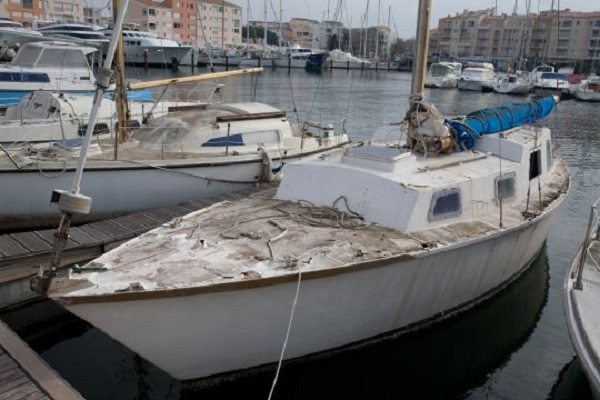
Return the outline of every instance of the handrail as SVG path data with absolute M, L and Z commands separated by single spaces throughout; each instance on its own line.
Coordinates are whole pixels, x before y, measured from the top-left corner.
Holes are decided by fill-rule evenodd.
M 582 290 L 583 271 L 587 258 L 588 249 L 590 245 L 590 241 L 592 240 L 592 229 L 594 229 L 596 233 L 594 239 L 598 239 L 600 232 L 600 217 L 597 212 L 598 206 L 600 202 L 600 197 L 591 207 L 590 214 L 586 231 L 583 243 L 577 271 L 577 276 L 576 280 L 574 284 L 574 288 L 578 290 Z M 595 227 L 593 227 L 594 223 L 594 217 L 596 217 Z

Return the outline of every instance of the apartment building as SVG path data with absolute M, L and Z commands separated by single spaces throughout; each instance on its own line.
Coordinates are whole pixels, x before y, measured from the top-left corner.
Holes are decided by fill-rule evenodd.
M 126 12 L 125 21 L 129 23 L 137 24 L 141 29 L 155 34 L 159 37 L 170 38 L 174 37 L 173 25 L 174 23 L 172 4 L 171 0 L 166 0 L 161 2 L 150 0 L 132 0 Z
M 546 22 L 545 40 L 548 46 L 540 48 L 540 55 L 545 58 L 559 60 L 580 59 L 578 60 L 593 59 L 600 59 L 600 12 L 592 12 L 590 13 L 578 12 L 567 11 L 549 11 L 540 13 L 540 18 Z
M 321 31 L 320 26 L 320 22 L 315 20 L 300 18 L 292 18 L 287 24 L 289 31 L 289 36 L 285 30 L 284 33 L 284 38 L 292 43 L 298 44 L 303 47 L 312 48 L 320 48 L 321 46 L 319 35 Z
M 212 46 L 219 46 L 230 45 L 237 46 L 241 45 L 241 30 L 242 12 L 241 7 L 229 2 L 220 0 L 166 0 L 162 1 L 148 0 L 132 0 L 127 12 L 125 22 L 137 24 L 141 29 L 154 33 L 159 36 L 175 40 L 183 44 L 189 44 L 195 46 L 203 46 L 208 43 Z
M 173 35 L 172 39 L 183 44 L 189 44 L 197 47 L 201 42 L 202 38 L 198 36 L 200 32 L 198 28 L 198 16 L 199 10 L 197 0 L 172 0 Z
M 102 27 L 108 26 L 110 21 L 108 16 L 102 14 L 102 9 L 100 8 L 84 7 L 83 12 L 84 18 L 84 22 L 90 25 Z
M 48 21 L 75 22 L 84 22 L 84 9 L 85 5 L 83 0 L 42 0 L 43 5 L 41 19 Z
M 22 23 L 26 26 L 30 26 L 32 20 L 39 19 L 42 14 L 42 9 L 43 5 L 42 0 L 0 0 L 0 16 Z
M 573 12 L 569 10 L 553 11 L 543 11 L 539 15 L 533 14 L 529 16 L 514 14 L 506 14 L 496 15 L 492 9 L 477 11 L 469 11 L 439 19 L 436 48 L 433 52 L 437 53 L 446 58 L 466 58 L 470 57 L 511 61 L 523 58 L 539 61 L 544 60 L 556 62 L 597 58 L 600 54 L 598 43 L 600 39 L 600 12 Z
M 203 37 L 212 46 L 240 46 L 242 42 L 241 40 L 242 18 L 242 10 L 240 6 L 226 1 L 218 0 L 201 0 L 197 2 L 199 10 L 198 15 L 201 19 L 198 24 L 198 28 L 202 29 L 204 33 L 200 32 L 199 36 L 202 45 L 204 42 Z

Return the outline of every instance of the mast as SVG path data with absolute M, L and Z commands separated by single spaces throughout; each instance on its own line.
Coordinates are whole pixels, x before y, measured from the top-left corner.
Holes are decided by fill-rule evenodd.
M 411 90 L 412 96 L 422 98 L 427 67 L 427 61 L 429 38 L 429 33 L 431 6 L 431 0 L 420 0 L 419 5 L 418 22 L 416 36 L 416 43 L 417 47 L 416 56 L 416 62 L 413 70 Z
M 92 198 L 80 194 L 80 189 L 83 171 L 87 157 L 87 153 L 91 140 L 104 93 L 108 88 L 113 75 L 111 70 L 111 66 L 117 44 L 121 36 L 122 26 L 129 0 L 123 0 L 119 7 L 107 53 L 103 66 L 98 70 L 97 87 L 85 134 L 81 144 L 81 150 L 70 190 L 54 190 L 51 199 L 51 204 L 56 205 L 62 214 L 59 227 L 54 239 L 50 269 L 45 271 L 41 269 L 39 274 L 30 281 L 30 288 L 40 294 L 46 295 L 61 263 L 63 250 L 67 245 L 72 214 L 84 215 L 90 213 Z
M 116 78 L 116 99 L 118 127 L 117 138 L 114 150 L 114 159 L 118 159 L 118 145 L 124 143 L 127 139 L 127 135 L 129 124 L 129 116 L 125 83 L 125 67 L 123 47 L 123 36 L 121 32 L 117 39 L 116 59 L 117 63 Z M 117 21 L 118 17 L 116 14 L 119 11 L 121 0 L 114 0 L 114 12 L 113 21 Z

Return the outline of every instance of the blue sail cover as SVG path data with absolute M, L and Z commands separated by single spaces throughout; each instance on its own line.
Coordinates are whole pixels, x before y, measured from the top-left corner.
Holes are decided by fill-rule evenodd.
M 527 123 L 532 123 L 549 115 L 555 106 L 554 97 L 550 96 L 539 99 L 535 99 L 527 103 L 508 103 L 499 107 L 479 110 L 468 114 L 463 121 L 451 120 L 447 120 L 446 122 L 455 134 L 459 147 L 463 149 L 469 149 L 475 146 L 475 142 L 481 135 L 496 133 L 517 127 Z

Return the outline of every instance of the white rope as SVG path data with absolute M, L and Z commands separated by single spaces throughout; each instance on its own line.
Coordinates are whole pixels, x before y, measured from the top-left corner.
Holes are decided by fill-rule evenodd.
M 295 296 L 290 315 L 289 323 L 287 329 L 286 336 L 282 348 L 276 372 L 269 395 L 267 400 L 271 400 L 273 394 L 277 383 L 281 368 L 290 333 L 291 329 L 300 289 L 301 285 L 301 272 L 300 263 L 298 263 L 298 279 L 296 291 Z

